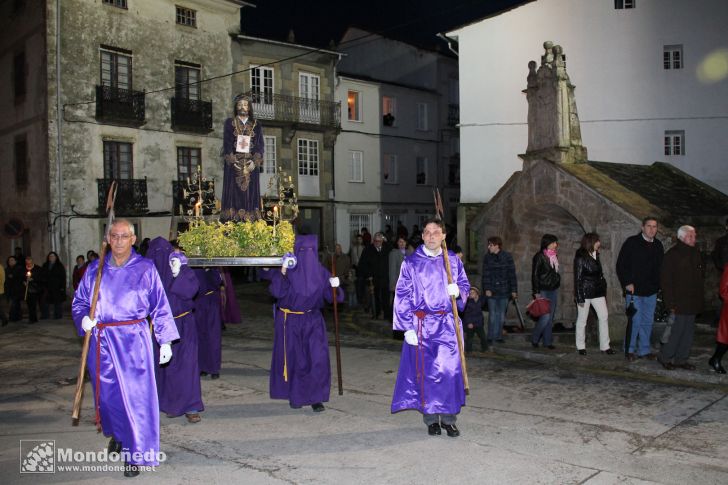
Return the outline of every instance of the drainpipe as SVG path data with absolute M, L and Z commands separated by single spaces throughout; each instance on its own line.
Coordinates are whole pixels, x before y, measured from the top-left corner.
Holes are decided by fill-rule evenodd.
M 62 150 L 62 111 L 61 88 L 61 0 L 56 0 L 56 96 L 56 107 L 57 111 L 56 120 L 57 125 L 56 156 L 57 184 L 57 213 L 63 214 L 63 195 Z M 54 235 L 52 245 L 57 252 L 62 250 L 65 238 L 63 236 L 63 217 L 59 221 L 59 227 L 54 229 Z M 67 257 L 65 261 L 70 262 L 70 248 L 66 248 Z
M 338 132 L 334 138 L 332 146 L 332 166 L 331 173 L 332 177 L 331 190 L 334 196 L 330 198 L 332 206 L 333 246 L 335 252 L 335 246 L 337 242 L 337 215 L 336 211 L 335 166 L 336 161 L 335 150 L 336 139 L 338 136 Z M 336 87 L 338 86 L 339 82 L 337 71 L 337 66 L 344 54 L 339 53 L 337 58 L 334 62 L 333 69 L 334 91 L 334 103 L 335 99 Z

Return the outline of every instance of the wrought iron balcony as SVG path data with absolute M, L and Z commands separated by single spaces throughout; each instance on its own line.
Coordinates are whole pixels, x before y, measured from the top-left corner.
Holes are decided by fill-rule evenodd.
M 455 127 L 459 122 L 459 104 L 448 104 L 448 117 L 447 122 L 449 127 Z
M 329 128 L 340 128 L 340 103 L 278 94 L 253 93 L 253 111 L 255 116 L 263 120 L 268 120 L 316 125 Z
M 145 93 L 108 86 L 104 86 L 96 85 L 96 118 L 102 121 L 108 121 L 135 126 L 139 126 L 145 124 Z
M 141 215 L 148 212 L 147 183 L 146 177 L 143 179 L 117 179 L 117 193 L 114 207 L 116 216 L 126 216 Z M 109 187 L 114 179 L 97 179 L 98 193 L 98 211 L 101 215 L 106 213 L 106 200 Z
M 190 216 L 194 215 L 194 207 L 197 202 L 199 192 L 194 189 L 196 182 L 191 183 L 184 181 L 172 181 L 173 209 L 174 215 L 183 216 Z M 203 180 L 202 185 L 202 194 L 201 215 L 213 215 L 216 204 L 214 190 L 214 180 Z M 193 185 L 192 190 L 189 185 Z
M 189 131 L 201 133 L 208 133 L 212 131 L 212 102 L 175 97 L 170 99 L 171 109 L 172 128 L 175 130 Z

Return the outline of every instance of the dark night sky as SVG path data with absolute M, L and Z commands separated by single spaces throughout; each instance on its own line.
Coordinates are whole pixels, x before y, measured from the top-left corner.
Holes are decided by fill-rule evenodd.
M 385 36 L 410 42 L 423 47 L 432 48 L 440 42 L 435 38 L 435 34 L 470 22 L 527 1 L 521 0 L 372 0 L 365 1 L 347 0 L 253 0 L 257 8 L 242 8 L 242 30 L 244 34 L 286 41 L 290 29 L 295 30 L 295 43 L 318 47 L 327 47 L 330 41 L 338 42 L 348 26 L 355 26 L 380 33 Z

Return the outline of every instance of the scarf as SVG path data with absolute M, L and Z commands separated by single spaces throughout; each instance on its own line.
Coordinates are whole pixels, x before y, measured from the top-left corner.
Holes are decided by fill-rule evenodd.
M 549 258 L 549 261 L 552 267 L 557 273 L 559 269 L 559 265 L 557 257 L 557 250 L 544 249 L 543 254 Z

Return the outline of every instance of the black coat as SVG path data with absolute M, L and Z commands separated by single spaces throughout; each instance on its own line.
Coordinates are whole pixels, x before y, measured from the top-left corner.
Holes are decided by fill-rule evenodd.
M 45 262 L 42 267 L 43 275 L 43 280 L 45 284 L 46 294 L 46 303 L 59 303 L 65 301 L 66 297 L 66 273 L 65 268 L 61 262 L 57 261 L 52 267 L 49 262 Z
M 517 281 L 514 261 L 510 253 L 502 250 L 495 254 L 489 252 L 483 257 L 482 284 L 483 295 L 487 291 L 491 291 L 493 297 L 499 298 L 508 297 L 513 293 L 517 293 Z
M 700 313 L 703 309 L 705 267 L 699 248 L 689 246 L 679 240 L 665 255 L 661 273 L 661 287 L 666 308 L 673 310 L 678 314 L 693 315 Z
M 11 299 L 21 299 L 24 295 L 24 267 L 17 263 L 13 268 L 6 266 L 5 270 L 6 275 L 4 291 L 5 289 L 5 295 Z
M 535 294 L 541 293 L 542 290 L 554 290 L 560 287 L 560 274 L 552 267 L 548 257 L 540 251 L 534 255 L 532 262 L 532 293 Z
M 389 256 L 387 248 L 384 245 L 379 252 L 373 244 L 372 244 L 365 247 L 359 262 L 357 274 L 364 278 L 372 277 L 376 283 L 387 286 L 389 277 Z
M 589 255 L 586 251 L 578 250 L 574 259 L 574 294 L 577 303 L 584 303 L 586 299 L 592 299 L 606 296 L 607 283 L 604 277 L 601 264 L 598 253 L 596 255 L 596 259 Z
M 626 239 L 619 253 L 616 265 L 617 275 L 623 288 L 630 284 L 634 284 L 634 295 L 639 296 L 648 296 L 656 294 L 660 287 L 660 274 L 664 251 L 662 243 L 656 238 L 651 242 L 646 241 L 640 233 Z

